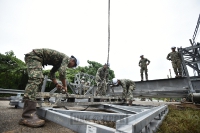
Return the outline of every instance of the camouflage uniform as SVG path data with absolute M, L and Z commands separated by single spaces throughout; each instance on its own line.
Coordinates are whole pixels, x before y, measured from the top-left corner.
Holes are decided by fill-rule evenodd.
M 89 88 L 90 87 L 86 87 L 86 86 L 90 86 L 89 82 L 85 82 L 83 89 L 84 95 L 86 93 Z
M 25 55 L 25 61 L 27 66 L 28 78 L 29 76 L 28 82 L 25 89 L 24 97 L 28 98 L 32 100 L 35 100 L 37 91 L 41 84 L 43 80 L 43 77 L 42 66 L 47 65 L 53 65 L 53 67 L 50 72 L 50 79 L 55 79 L 55 72 L 58 71 L 59 73 L 59 79 L 61 80 L 66 79 L 66 69 L 68 65 L 69 61 L 70 58 L 64 54 L 54 50 L 48 49 L 34 49 L 33 51 L 26 54 Z
M 167 59 L 172 61 L 172 66 L 176 75 L 177 77 L 179 72 L 179 75 L 182 75 L 181 62 L 181 57 L 179 52 L 175 51 L 174 52 L 170 52 L 167 56 Z M 178 68 L 178 72 L 177 70 Z
M 108 77 L 109 72 L 108 67 L 105 71 L 103 67 L 100 67 L 97 71 L 96 75 L 95 80 L 97 84 L 97 90 L 96 94 L 101 96 L 106 94 L 107 87 Z
M 147 61 L 149 65 L 150 62 L 151 61 L 146 58 L 144 58 L 140 60 L 139 63 L 140 68 L 141 67 L 140 71 L 141 75 L 141 80 L 143 80 L 143 73 L 145 70 L 145 75 L 147 81 L 148 79 L 148 71 L 146 63 L 147 65 Z
M 84 94 L 84 88 L 85 80 L 86 79 L 82 78 L 81 83 L 81 85 L 78 89 L 78 94 L 80 95 Z
M 123 87 L 122 97 L 123 99 L 127 99 L 129 101 L 133 100 L 133 90 L 135 90 L 135 83 L 132 81 L 128 79 L 119 79 L 121 83 L 122 89 Z

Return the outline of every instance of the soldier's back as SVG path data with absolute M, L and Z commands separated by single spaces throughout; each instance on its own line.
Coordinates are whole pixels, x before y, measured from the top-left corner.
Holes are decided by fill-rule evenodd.
M 63 53 L 60 52 L 52 49 L 44 48 L 42 49 L 34 49 L 35 53 L 43 59 L 43 65 L 48 65 L 46 64 L 50 65 L 54 65 L 61 64 L 61 63 L 64 57 L 65 58 L 69 58 L 68 56 Z

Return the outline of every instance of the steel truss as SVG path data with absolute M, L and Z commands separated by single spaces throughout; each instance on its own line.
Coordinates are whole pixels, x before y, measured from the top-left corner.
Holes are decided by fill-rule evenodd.
M 185 76 L 189 76 L 186 66 L 188 66 L 195 70 L 196 71 L 198 76 L 200 76 L 200 67 L 198 65 L 200 62 L 200 46 L 199 42 L 196 46 L 192 46 L 184 48 L 179 48 L 178 50 L 180 53 L 182 57 L 182 61 L 183 75 Z
M 90 132 L 91 133 L 113 133 L 117 132 L 130 133 L 141 133 L 139 132 L 151 133 L 156 131 L 158 127 L 161 123 L 168 112 L 168 110 L 167 105 L 157 106 L 159 107 L 147 106 L 129 106 L 117 105 L 106 104 L 102 105 L 97 105 L 93 106 L 101 109 L 103 109 L 106 111 L 113 111 L 113 113 L 97 112 L 85 111 L 65 110 L 61 109 L 57 109 L 46 107 L 42 107 L 37 110 L 37 114 L 44 118 L 54 122 L 70 129 L 77 132 L 82 133 Z M 109 125 L 109 124 L 113 125 L 109 127 L 104 125 Z

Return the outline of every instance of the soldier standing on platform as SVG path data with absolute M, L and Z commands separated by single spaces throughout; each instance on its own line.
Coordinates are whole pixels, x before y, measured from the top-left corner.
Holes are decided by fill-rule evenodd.
M 140 56 L 141 60 L 139 62 L 139 66 L 141 67 L 140 71 L 141 75 L 141 81 L 143 81 L 143 74 L 144 70 L 145 72 L 146 81 L 148 81 L 148 72 L 147 65 L 151 64 L 150 63 L 150 59 L 149 61 L 146 57 L 145 59 L 143 55 Z
M 171 60 L 172 66 L 174 70 L 174 72 L 176 76 L 175 75 L 176 79 L 178 77 L 182 77 L 182 73 L 181 64 L 182 60 L 181 62 L 181 57 L 180 53 L 175 50 L 177 48 L 173 46 L 172 48 L 171 46 L 172 52 L 170 52 L 167 56 L 167 60 Z

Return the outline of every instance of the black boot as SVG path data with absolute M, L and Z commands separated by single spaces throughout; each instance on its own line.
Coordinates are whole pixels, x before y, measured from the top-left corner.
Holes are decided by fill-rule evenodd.
M 132 106 L 132 100 L 129 100 L 129 106 Z
M 22 116 L 22 117 L 19 122 L 20 125 L 25 125 L 31 127 L 39 127 L 44 125 L 45 123 L 45 121 L 41 119 L 39 119 L 36 113 L 36 102 L 27 100 L 25 100 L 24 105 Z

